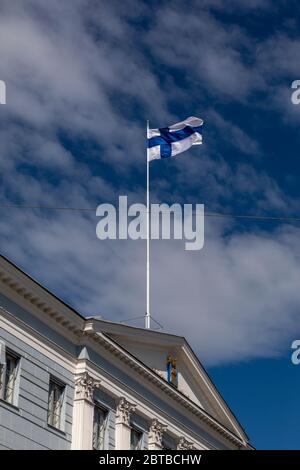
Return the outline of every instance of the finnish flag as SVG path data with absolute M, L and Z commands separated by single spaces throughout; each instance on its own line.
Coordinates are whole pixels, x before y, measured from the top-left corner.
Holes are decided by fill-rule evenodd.
M 148 129 L 148 161 L 158 159 L 171 157 L 183 152 L 188 149 L 193 145 L 197 145 L 202 144 L 202 132 L 203 120 L 195 117 L 190 117 L 185 120 L 169 127 L 157 129 Z

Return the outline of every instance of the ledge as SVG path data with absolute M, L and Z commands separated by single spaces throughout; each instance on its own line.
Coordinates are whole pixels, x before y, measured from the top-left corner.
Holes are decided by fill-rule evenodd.
M 21 411 L 19 407 L 13 404 L 9 403 L 6 401 L 2 399 L 0 399 L 0 405 L 9 411 L 13 412 L 13 413 L 18 415 L 21 416 Z

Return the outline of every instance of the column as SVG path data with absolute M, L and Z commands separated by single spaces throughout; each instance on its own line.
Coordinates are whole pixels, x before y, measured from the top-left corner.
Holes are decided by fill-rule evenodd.
M 116 450 L 130 450 L 131 435 L 130 418 L 131 413 L 135 410 L 136 406 L 128 401 L 123 397 L 121 397 L 117 406 L 115 430 L 116 434 Z
M 162 424 L 156 419 L 154 419 L 151 424 L 149 431 L 148 449 L 151 450 L 161 450 L 163 447 L 163 435 L 167 428 L 168 427 Z
M 94 389 L 99 387 L 100 381 L 95 380 L 88 372 L 81 373 L 75 377 L 75 391 L 73 407 L 72 443 L 71 448 L 77 450 L 92 450 L 93 442 L 93 430 L 94 408 L 93 397 Z

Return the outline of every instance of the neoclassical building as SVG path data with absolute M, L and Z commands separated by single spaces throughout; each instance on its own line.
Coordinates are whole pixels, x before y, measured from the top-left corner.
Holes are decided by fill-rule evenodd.
M 95 317 L 86 318 L 54 295 L 5 258 L 0 256 L 0 449 L 147 449 L 151 450 L 168 449 L 251 449 L 247 435 L 215 387 L 186 340 L 182 337 L 106 321 Z

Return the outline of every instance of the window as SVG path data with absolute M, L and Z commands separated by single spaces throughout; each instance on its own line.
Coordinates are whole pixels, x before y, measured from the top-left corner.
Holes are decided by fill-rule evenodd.
M 52 426 L 58 429 L 62 429 L 62 412 L 63 402 L 64 396 L 65 386 L 53 379 L 50 379 L 49 390 L 48 413 L 48 425 Z
M 133 427 L 131 429 L 131 450 L 141 450 L 142 448 L 143 433 L 139 430 Z
M 168 435 L 167 437 L 163 438 L 162 443 L 162 449 L 165 450 L 176 450 L 176 445 L 174 441 L 169 438 L 168 439 Z
M 105 448 L 105 438 L 108 418 L 108 414 L 107 410 L 105 410 L 98 406 L 95 406 L 94 411 L 93 435 L 93 449 L 98 450 L 104 450 Z
M 5 356 L 4 379 L 3 396 L 3 400 L 11 404 L 16 404 L 16 385 L 18 374 L 18 370 L 19 358 L 11 353 L 7 352 Z

